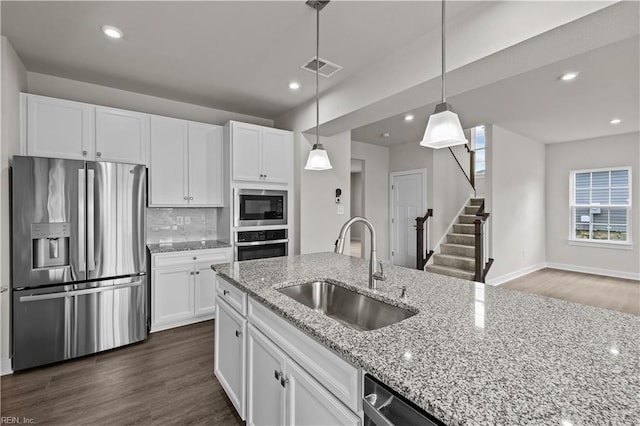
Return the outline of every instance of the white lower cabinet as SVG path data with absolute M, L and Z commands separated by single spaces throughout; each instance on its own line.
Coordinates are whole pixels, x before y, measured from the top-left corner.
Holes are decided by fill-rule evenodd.
M 156 254 L 152 254 L 151 301 L 151 332 L 167 329 L 213 318 L 215 314 L 215 273 L 211 268 L 212 264 L 229 262 L 232 258 L 232 253 L 230 248 Z
M 361 425 L 361 419 L 346 407 L 307 372 L 283 352 L 267 337 L 252 325 L 249 325 L 247 360 L 247 424 L 252 425 Z
M 214 356 L 214 372 L 219 381 L 242 419 L 245 420 L 246 352 L 245 338 L 248 321 L 223 300 L 218 298 L 216 302 L 217 316 L 215 323 Z

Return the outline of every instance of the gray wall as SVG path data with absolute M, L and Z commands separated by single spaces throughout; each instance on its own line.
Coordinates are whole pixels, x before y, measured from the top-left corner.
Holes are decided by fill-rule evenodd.
M 19 93 L 27 89 L 27 74 L 24 66 L 11 45 L 5 37 L 1 37 L 1 102 L 0 113 L 1 117 L 0 166 L 0 245 L 0 286 L 5 287 L 10 287 L 10 249 L 9 190 L 9 167 L 12 156 L 19 153 L 20 130 L 19 121 Z M 9 292 L 7 291 L 0 295 L 0 369 L 3 374 L 11 370 L 9 361 L 10 351 L 10 307 Z
M 360 216 L 364 215 L 362 198 L 363 194 L 362 187 L 363 181 L 361 172 L 351 172 L 351 197 L 350 204 L 351 216 Z M 363 234 L 362 225 L 354 225 L 351 229 L 350 233 L 351 235 L 351 240 L 356 240 L 361 241 Z
M 547 210 L 545 204 L 545 145 L 496 126 L 487 126 L 487 138 L 486 211 L 490 212 L 489 230 L 491 242 L 491 255 L 495 260 L 487 278 L 488 283 L 497 284 L 543 267 L 545 262 L 545 215 Z
M 230 112 L 138 93 L 49 75 L 32 72 L 28 72 L 28 89 L 29 93 L 117 108 L 213 124 L 222 125 L 231 120 L 267 126 L 273 126 L 273 121 L 263 118 Z
M 546 193 L 547 211 L 546 244 L 547 262 L 554 267 L 636 279 L 640 279 L 640 190 L 640 133 L 633 133 L 601 138 L 547 145 L 546 154 Z M 624 249 L 617 249 L 612 247 L 578 246 L 569 244 L 570 226 L 571 221 L 569 204 L 570 188 L 570 172 L 574 170 L 614 167 L 629 165 L 632 169 L 632 205 L 631 224 L 632 234 L 631 238 L 633 245 Z

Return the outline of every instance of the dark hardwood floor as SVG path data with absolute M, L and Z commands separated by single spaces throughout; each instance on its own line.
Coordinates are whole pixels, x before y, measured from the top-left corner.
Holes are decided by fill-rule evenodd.
M 545 268 L 505 283 L 500 287 L 565 300 L 577 303 L 604 308 L 640 316 L 640 282 L 631 280 Z
M 55 425 L 166 425 L 177 424 L 244 425 L 213 373 L 213 320 L 152 334 L 145 342 L 79 359 L 1 377 L 1 398 L 0 413 L 2 417 L 17 417 L 25 424 L 23 418 L 33 419 L 33 423 Z

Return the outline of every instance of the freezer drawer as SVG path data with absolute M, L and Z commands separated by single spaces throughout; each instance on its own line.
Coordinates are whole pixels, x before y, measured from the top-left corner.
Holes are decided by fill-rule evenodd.
M 20 370 L 89 354 L 144 340 L 147 332 L 146 322 L 147 314 L 147 279 L 145 275 L 120 279 L 98 281 L 80 284 L 19 291 L 13 291 L 13 370 Z

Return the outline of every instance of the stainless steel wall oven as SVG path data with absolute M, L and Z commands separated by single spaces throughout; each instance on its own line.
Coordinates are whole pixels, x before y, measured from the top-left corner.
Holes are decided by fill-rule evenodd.
M 235 253 L 235 260 L 239 261 L 284 256 L 288 256 L 288 241 L 286 229 L 275 229 L 275 230 L 241 231 L 236 234 Z

